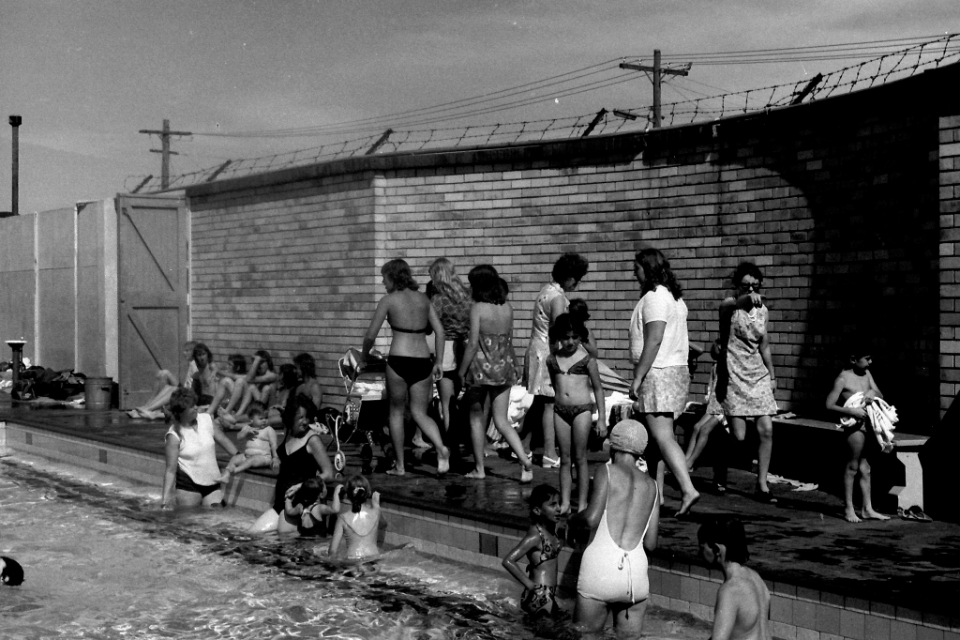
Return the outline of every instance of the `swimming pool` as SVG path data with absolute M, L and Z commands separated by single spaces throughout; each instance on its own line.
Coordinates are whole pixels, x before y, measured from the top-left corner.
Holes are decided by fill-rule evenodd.
M 174 514 L 157 510 L 158 489 L 128 485 L 116 479 L 21 456 L 0 459 L 0 554 L 14 556 L 26 569 L 25 585 L 0 591 L 0 636 L 13 639 L 69 638 L 242 638 L 278 640 L 288 638 L 508 639 L 567 636 L 567 626 L 532 630 L 524 625 L 517 609 L 518 587 L 505 575 L 438 559 L 408 547 L 392 552 L 378 575 L 359 579 L 343 577 L 341 569 L 321 561 L 312 552 L 318 540 L 283 540 L 246 536 L 242 529 L 251 522 L 250 514 L 234 510 Z M 684 615 L 650 609 L 644 635 L 665 638 L 705 637 L 709 632 L 703 623 Z

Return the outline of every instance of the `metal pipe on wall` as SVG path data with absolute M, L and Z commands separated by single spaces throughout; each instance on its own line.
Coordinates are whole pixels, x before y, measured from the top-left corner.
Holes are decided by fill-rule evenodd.
M 10 115 L 9 122 L 12 128 L 12 174 L 11 197 L 11 212 L 14 216 L 18 215 L 19 185 L 19 127 L 23 121 L 20 115 Z

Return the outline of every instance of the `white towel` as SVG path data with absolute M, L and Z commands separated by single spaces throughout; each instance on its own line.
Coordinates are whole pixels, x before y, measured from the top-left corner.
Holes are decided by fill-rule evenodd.
M 844 408 L 864 408 L 867 414 L 867 418 L 873 430 L 879 444 L 883 452 L 890 452 L 894 449 L 893 436 L 894 425 L 899 421 L 895 408 L 882 399 L 877 398 L 867 405 L 867 400 L 862 392 L 856 392 L 844 403 Z M 841 419 L 840 426 L 846 428 L 856 424 L 859 420 L 851 415 Z

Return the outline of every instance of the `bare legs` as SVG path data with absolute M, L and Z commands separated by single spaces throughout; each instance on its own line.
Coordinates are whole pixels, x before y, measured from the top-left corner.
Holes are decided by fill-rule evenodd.
M 543 403 L 542 423 L 543 437 L 543 446 L 544 466 L 548 466 L 546 459 L 557 460 L 558 458 L 556 443 L 555 421 L 554 414 L 554 403 L 553 398 L 545 396 L 539 396 Z
M 766 494 L 770 492 L 767 483 L 767 476 L 772 455 L 773 437 L 771 416 L 758 416 L 756 422 L 759 439 L 758 460 L 758 471 L 757 486 L 759 492 Z M 745 439 L 746 431 L 746 420 L 742 417 L 729 417 L 731 427 L 731 431 L 736 439 L 741 442 Z
M 136 418 L 142 417 L 145 412 L 151 413 L 161 410 L 168 402 L 173 392 L 178 386 L 178 380 L 170 371 L 163 369 L 157 372 L 155 382 L 153 396 L 143 405 L 132 410 L 128 413 L 131 417 Z
M 576 465 L 577 475 L 577 499 L 578 511 L 584 510 L 587 506 L 589 494 L 589 474 L 587 456 L 587 444 L 590 430 L 592 426 L 591 412 L 583 412 L 574 419 L 575 424 L 571 425 L 555 414 L 556 435 L 560 450 L 560 491 L 561 495 L 560 512 L 567 513 L 571 510 L 572 467 Z
M 509 421 L 507 415 L 511 385 L 495 387 L 482 387 L 469 392 L 470 406 L 471 441 L 476 468 L 466 476 L 478 479 L 486 477 L 483 463 L 484 451 L 486 443 L 486 425 L 492 412 L 494 424 L 516 455 L 522 466 L 521 483 L 532 482 L 532 464 L 525 451 L 520 437 Z
M 386 472 L 391 475 L 405 475 L 404 456 L 404 415 L 408 397 L 410 409 L 414 421 L 436 448 L 438 457 L 438 473 L 443 474 L 448 470 L 450 453 L 443 443 L 438 426 L 427 414 L 427 408 L 432 392 L 432 378 L 428 377 L 408 387 L 406 382 L 388 365 L 386 370 L 389 399 L 389 425 L 391 440 L 395 453 L 395 467 Z
M 705 414 L 697 423 L 694 427 L 686 454 L 686 459 L 688 471 L 692 471 L 697 460 L 705 448 L 709 440 L 710 435 L 715 427 L 720 424 L 719 417 Z
M 679 483 L 682 494 L 681 506 L 676 516 L 686 515 L 699 498 L 699 494 L 694 487 L 687 470 L 686 460 L 683 452 L 675 438 L 673 430 L 673 414 L 649 413 L 643 415 L 645 424 L 656 441 L 666 463 Z
M 854 506 L 853 493 L 856 477 L 859 472 L 863 506 L 861 513 L 863 519 L 889 520 L 889 517 L 874 511 L 872 504 L 871 467 L 867 459 L 862 455 L 866 437 L 865 433 L 861 430 L 856 430 L 848 436 L 849 458 L 846 466 L 844 479 L 845 517 L 846 521 L 853 523 L 861 522 L 861 518 L 857 516 Z

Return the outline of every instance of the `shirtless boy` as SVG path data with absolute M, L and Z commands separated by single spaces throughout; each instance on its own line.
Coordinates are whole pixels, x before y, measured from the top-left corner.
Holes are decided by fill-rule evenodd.
M 743 525 L 737 518 L 729 517 L 706 522 L 699 530 L 698 537 L 702 557 L 711 565 L 719 567 L 724 575 L 724 581 L 718 590 L 714 616 L 714 624 L 711 640 L 770 640 L 769 620 L 770 594 L 762 579 L 756 572 L 745 565 L 749 558 Z
M 865 407 L 883 396 L 876 384 L 869 369 L 872 363 L 872 358 L 863 347 L 854 347 L 855 353 L 850 355 L 847 367 L 838 375 L 826 400 L 826 409 L 834 413 L 855 418 L 857 422 L 847 430 L 848 456 L 844 479 L 845 519 L 853 524 L 867 519 L 888 520 L 889 517 L 879 513 L 873 509 L 871 497 L 871 467 L 864 450 L 868 442 L 875 442 L 874 438 L 868 436 L 868 422 Z M 859 518 L 855 510 L 853 498 L 854 485 L 858 472 L 863 502 L 863 508 Z M 845 403 L 858 392 L 864 394 L 864 406 L 844 407 Z

